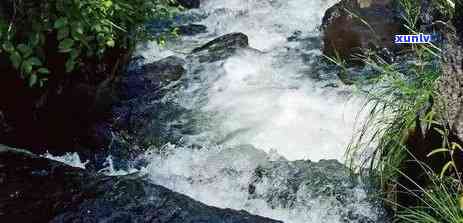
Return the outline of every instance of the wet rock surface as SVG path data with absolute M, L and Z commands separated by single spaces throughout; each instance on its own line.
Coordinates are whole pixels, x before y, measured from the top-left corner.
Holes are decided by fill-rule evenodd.
M 97 138 L 105 143 L 107 149 L 98 155 L 97 163 L 102 163 L 107 155 L 111 155 L 118 161 L 129 160 L 142 152 L 136 148 L 146 148 L 152 145 L 156 145 L 161 146 L 164 142 L 158 141 L 163 138 L 168 138 L 169 131 L 166 125 L 168 121 L 173 118 L 178 109 L 170 104 L 166 104 L 159 100 L 163 97 L 163 91 L 166 86 L 173 85 L 186 74 L 185 63 L 183 59 L 172 56 L 157 61 L 141 65 L 139 61 L 134 59 L 132 68 L 121 78 L 120 99 L 113 107 L 111 112 L 112 116 L 104 123 L 95 127 L 95 133 Z
M 169 127 L 169 122 L 174 120 L 181 114 L 185 112 L 183 108 L 161 100 L 166 90 L 171 90 L 176 84 L 180 84 L 181 80 L 187 73 L 187 61 L 179 57 L 171 56 L 143 65 L 143 58 L 134 58 L 132 68 L 121 78 L 120 101 L 113 106 L 111 119 L 104 123 L 95 127 L 94 131 L 96 139 L 106 143 L 107 150 L 98 155 L 97 163 L 102 163 L 107 155 L 112 154 L 116 160 L 130 160 L 140 153 L 140 148 L 145 149 L 151 146 L 162 146 L 167 142 L 180 140 L 175 132 Z M 241 33 L 231 33 L 215 39 L 194 50 L 186 59 L 197 59 L 202 63 L 209 63 L 223 60 L 235 54 L 239 50 L 250 50 L 247 36 Z
M 324 41 L 323 51 L 326 55 L 333 56 L 339 55 L 340 57 L 351 61 L 354 54 L 361 53 L 363 49 L 369 49 L 376 50 L 386 48 L 392 50 L 396 50 L 400 49 L 394 43 L 394 35 L 401 33 L 401 24 L 399 16 L 392 3 L 394 1 L 384 0 L 343 0 L 327 10 L 323 19 L 322 29 L 323 31 L 323 43 Z
M 63 164 L 40 157 L 26 151 L 0 146 L 0 222 L 7 222 L 144 222 L 175 223 L 186 222 L 191 223 L 210 222 L 221 223 L 269 223 L 277 221 L 252 215 L 244 211 L 236 211 L 211 207 L 160 186 L 148 183 L 136 175 L 112 177 L 88 173 L 81 169 L 70 167 Z
M 230 33 L 217 38 L 205 44 L 204 45 L 193 50 L 192 53 L 194 56 L 198 57 L 200 62 L 213 62 L 225 59 L 231 56 L 235 53 L 240 49 L 244 49 L 249 48 L 249 42 L 248 38 L 245 34 L 241 33 Z
M 176 0 L 180 5 L 188 9 L 197 8 L 201 7 L 200 6 L 200 2 L 202 1 L 198 0 Z
M 178 31 L 178 34 L 187 36 L 191 36 L 207 32 L 207 27 L 203 25 L 197 24 L 189 24 L 187 25 L 182 25 L 177 27 Z

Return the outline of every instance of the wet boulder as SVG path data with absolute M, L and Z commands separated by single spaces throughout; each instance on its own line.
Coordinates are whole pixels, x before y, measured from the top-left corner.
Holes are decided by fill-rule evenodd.
M 68 166 L 64 164 L 39 157 L 27 151 L 0 146 L 0 222 L 51 222 L 55 223 L 74 222 L 129 222 L 188 223 L 202 223 L 207 222 L 222 223 L 275 223 L 279 221 L 252 215 L 244 211 L 237 211 L 229 209 L 221 209 L 205 205 L 186 196 L 169 190 L 163 187 L 149 183 L 136 174 L 124 176 L 106 176 L 89 173 L 84 170 Z
M 111 137 L 111 142 L 117 142 L 116 145 L 135 145 L 138 147 L 146 148 L 153 145 L 160 145 L 171 139 L 175 141 L 175 139 L 169 138 L 169 127 L 166 123 L 174 119 L 179 112 L 178 108 L 174 105 L 164 102 L 160 100 L 168 89 L 172 87 L 186 74 L 185 63 L 183 59 L 173 56 L 165 58 L 151 63 L 135 65 L 122 79 L 122 99 L 117 105 L 113 106 L 112 115 L 112 127 L 113 131 Z M 134 155 L 139 151 L 129 149 Z M 128 149 L 121 148 L 116 151 L 127 151 Z M 163 141 L 159 140 L 166 139 Z
M 180 35 L 187 36 L 193 36 L 199 34 L 208 32 L 207 31 L 207 27 L 203 25 L 199 24 L 187 24 L 189 25 L 185 25 L 179 26 L 177 27 L 179 36 Z
M 327 10 L 323 18 L 322 28 L 323 34 L 323 53 L 329 56 L 339 56 L 352 62 L 352 57 L 354 54 L 361 53 L 363 49 L 380 50 L 385 48 L 393 51 L 399 50 L 398 46 L 394 43 L 394 36 L 401 33 L 401 22 L 392 0 L 343 0 Z
M 141 97 L 155 93 L 161 86 L 180 79 L 186 72 L 186 69 L 184 67 L 185 62 L 183 59 L 173 56 L 171 56 L 166 58 L 150 63 L 135 68 L 131 70 L 123 77 L 121 82 L 122 88 L 122 93 L 126 99 L 130 99 L 138 97 Z
M 168 57 L 155 62 L 144 65 L 145 76 L 149 79 L 155 79 L 154 77 L 158 76 L 161 82 L 170 82 L 179 80 L 186 72 L 185 67 L 184 69 L 185 62 L 183 59 L 173 56 Z
M 198 8 L 200 7 L 200 2 L 202 1 L 198 0 L 176 0 L 178 4 L 185 8 L 189 9 Z
M 248 38 L 245 34 L 241 33 L 230 33 L 217 38 L 207 43 L 200 47 L 196 48 L 191 53 L 198 58 L 200 62 L 213 62 L 225 59 L 235 54 L 239 49 L 245 49 L 249 48 L 249 42 Z
M 382 209 L 374 203 L 369 200 L 358 182 L 351 178 L 347 167 L 335 160 L 322 160 L 318 162 L 312 162 L 308 160 L 288 161 L 287 160 L 269 162 L 256 168 L 249 187 L 249 199 L 264 199 L 270 207 L 275 209 L 282 208 L 296 209 L 301 208 L 309 209 L 305 212 L 315 212 L 318 208 L 323 207 L 326 215 L 342 216 L 344 222 L 383 222 L 380 218 Z M 362 213 L 367 210 L 378 213 L 366 213 Z M 358 207 L 364 207 L 363 211 Z

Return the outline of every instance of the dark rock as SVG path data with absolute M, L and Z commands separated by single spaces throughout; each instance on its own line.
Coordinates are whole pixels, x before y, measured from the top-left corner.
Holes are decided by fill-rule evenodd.
M 381 207 L 376 205 L 365 197 L 360 198 L 356 189 L 359 185 L 357 181 L 350 177 L 348 168 L 335 160 L 323 160 L 317 162 L 298 160 L 300 161 L 277 161 L 269 162 L 256 168 L 252 181 L 249 188 L 250 199 L 264 199 L 273 208 L 288 208 L 292 209 L 300 207 L 314 208 L 314 201 L 325 202 L 324 206 L 332 208 L 329 212 L 338 215 L 347 222 L 378 222 L 378 219 L 371 219 L 371 215 L 359 212 L 357 205 L 369 205 L 372 210 L 377 209 L 378 214 L 381 215 Z
M 131 69 L 128 73 L 122 80 L 122 84 L 123 100 L 113 107 L 112 113 L 113 115 L 112 121 L 113 133 L 111 140 L 117 144 L 124 146 L 130 144 L 145 148 L 154 145 L 159 146 L 171 139 L 176 142 L 176 139 L 169 138 L 170 130 L 168 124 L 169 120 L 174 120 L 180 112 L 178 106 L 165 102 L 160 101 L 164 93 L 164 87 L 171 83 L 179 80 L 186 74 L 185 63 L 183 59 L 172 56 L 142 66 L 142 67 Z M 126 148 L 120 148 L 124 151 L 129 150 Z
M 361 53 L 363 49 L 380 49 L 387 48 L 393 50 L 399 49 L 394 43 L 394 35 L 401 33 L 401 23 L 392 3 L 394 1 L 386 0 L 343 0 L 326 11 L 323 20 L 322 28 L 323 30 L 323 43 L 324 41 L 323 52 L 329 56 L 339 56 L 352 62 L 352 56 L 357 53 Z
M 8 123 L 5 119 L 5 117 L 2 111 L 0 109 L 0 135 L 4 135 L 9 133 L 8 132 L 12 129 L 11 128 Z
M 186 72 L 184 66 L 185 62 L 183 59 L 173 56 L 171 56 L 145 65 L 139 69 L 132 70 L 128 72 L 122 80 L 122 91 L 125 99 L 130 99 L 138 97 L 141 97 L 152 94 L 157 90 L 163 85 L 170 82 L 179 80 Z
M 261 223 L 280 222 L 273 220 L 253 215 L 243 211 L 237 211 L 229 209 L 221 209 L 205 205 L 186 196 L 169 190 L 163 187 L 149 183 L 136 174 L 125 176 L 112 177 L 89 173 L 84 170 L 67 166 L 61 163 L 42 158 L 25 151 L 0 146 L 0 222 L 51 222 L 56 223 L 63 222 L 125 222 L 192 223 L 203 223 L 207 222 L 220 223 Z
M 200 6 L 200 0 L 176 0 L 179 4 L 185 8 L 190 9 L 195 8 L 199 8 Z
M 6 20 L 10 20 L 10 19 L 12 15 L 11 15 L 14 11 L 14 2 L 11 0 L 5 0 L 0 2 L 0 18 L 2 18 Z
M 181 35 L 187 36 L 191 36 L 207 32 L 207 27 L 203 25 L 197 24 L 187 24 L 189 25 L 184 25 L 177 27 L 178 29 L 178 34 Z
M 217 38 L 207 43 L 202 46 L 197 48 L 192 51 L 193 55 L 197 56 L 200 62 L 213 62 L 221 60 L 231 56 L 238 51 L 236 50 L 249 48 L 249 43 L 248 38 L 245 34 L 241 33 L 231 33 Z
M 36 87 L 32 88 L 28 86 L 19 73 L 9 62 L 8 56 L 0 52 L 0 73 L 5 74 L 0 76 L 0 109 L 3 114 L 4 125 L 8 126 L 7 131 L 4 129 L 0 130 L 0 142 L 14 147 L 33 148 L 34 153 L 41 154 L 48 150 L 54 154 L 63 154 L 67 152 L 82 152 L 82 148 L 86 154 L 97 152 L 106 145 L 99 144 L 100 140 L 87 140 L 92 138 L 92 129 L 96 123 L 111 116 L 110 112 L 113 102 L 117 99 L 116 88 L 116 78 L 126 63 L 125 59 L 129 53 L 127 49 L 115 48 L 108 49 L 100 59 L 87 57 L 81 61 L 83 65 L 76 68 L 71 75 L 64 71 L 66 59 L 62 54 L 56 51 L 56 34 L 50 34 L 45 44 L 43 53 L 47 55 L 47 66 L 50 70 L 50 76 L 45 87 L 40 88 Z
M 452 22 L 455 27 L 456 28 L 458 37 L 461 44 L 462 46 L 463 44 L 463 3 L 460 1 L 456 1 L 455 14 L 454 18 L 453 18 Z
M 155 80 L 155 76 L 158 76 L 162 82 L 167 82 L 176 81 L 180 79 L 186 72 L 184 66 L 185 62 L 183 59 L 173 56 L 171 56 L 158 61 L 151 63 L 144 65 L 145 75 L 149 80 Z

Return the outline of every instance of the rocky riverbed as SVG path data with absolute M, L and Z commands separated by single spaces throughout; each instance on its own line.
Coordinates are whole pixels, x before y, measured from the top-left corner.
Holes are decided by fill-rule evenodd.
M 322 52 L 329 55 L 339 50 L 344 58 L 358 51 L 359 47 L 376 50 L 392 60 L 403 51 L 387 39 L 402 28 L 398 13 L 389 1 L 286 0 L 276 1 L 254 0 L 212 0 L 181 1 L 181 5 L 189 9 L 172 19 L 146 24 L 154 35 L 176 27 L 181 37 L 169 40 L 164 47 L 152 42 L 140 45 L 123 75 L 110 88 L 103 84 L 89 96 L 95 103 L 92 108 L 105 108 L 103 114 L 85 120 L 85 125 L 74 138 L 81 149 L 78 154 L 62 156 L 66 153 L 77 149 L 53 148 L 45 155 L 46 148 L 17 149 L 0 144 L 0 222 L 147 222 L 172 223 L 181 222 L 242 223 L 279 222 L 296 223 L 319 222 L 389 222 L 388 214 L 382 203 L 368 192 L 375 190 L 349 171 L 344 164 L 344 152 L 358 121 L 363 98 L 352 94 L 353 89 L 324 58 Z M 0 131 L 11 145 L 29 145 L 19 143 L 23 125 L 17 125 L 0 110 Z M 344 8 L 357 12 L 378 29 L 376 33 L 354 19 Z M 436 16 L 431 9 L 423 15 Z M 89 142 L 82 149 L 81 141 Z M 380 35 L 371 39 L 373 32 Z

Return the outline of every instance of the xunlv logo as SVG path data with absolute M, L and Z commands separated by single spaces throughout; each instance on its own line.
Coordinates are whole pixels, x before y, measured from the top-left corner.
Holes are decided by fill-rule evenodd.
M 395 42 L 396 44 L 413 43 L 430 43 L 432 40 L 432 35 L 418 34 L 420 35 L 395 35 Z

